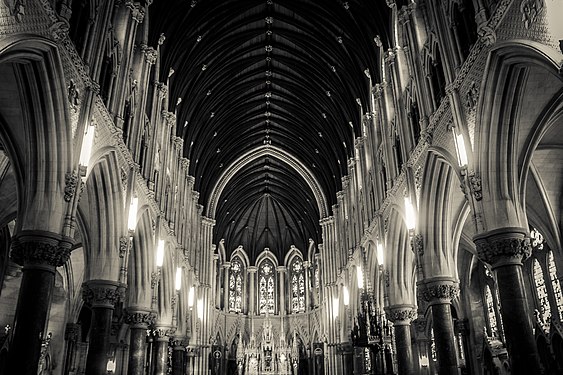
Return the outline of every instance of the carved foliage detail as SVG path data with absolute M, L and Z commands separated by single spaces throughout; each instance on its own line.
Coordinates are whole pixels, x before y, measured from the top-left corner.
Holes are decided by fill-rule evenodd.
M 132 311 L 126 313 L 125 320 L 126 323 L 132 326 L 152 326 L 155 324 L 156 318 L 155 314 L 151 312 L 141 311 Z
M 449 283 L 439 283 L 424 287 L 422 294 L 423 298 L 428 302 L 434 302 L 440 300 L 445 300 L 450 301 L 458 297 L 460 290 L 458 285 Z
M 120 298 L 120 294 L 115 286 L 107 284 L 96 285 L 95 283 L 90 284 L 85 282 L 82 287 L 82 296 L 85 303 L 94 307 L 113 307 L 117 301 L 118 302 Z
M 531 253 L 531 248 L 529 238 L 519 238 L 514 237 L 510 238 L 488 239 L 476 240 L 477 251 L 479 258 L 492 265 L 498 258 L 505 257 L 521 257 L 525 259 L 529 257 Z
M 417 313 L 415 309 L 411 307 L 401 307 L 399 308 L 391 308 L 387 311 L 386 315 L 388 319 L 394 323 L 401 322 L 407 322 L 409 323 L 417 317 Z
M 64 265 L 68 260 L 70 256 L 70 248 L 59 246 L 61 245 L 46 242 L 32 241 L 21 242 L 16 239 L 12 241 L 11 250 L 11 259 L 16 263 L 20 265 L 31 264 L 46 264 L 57 267 Z

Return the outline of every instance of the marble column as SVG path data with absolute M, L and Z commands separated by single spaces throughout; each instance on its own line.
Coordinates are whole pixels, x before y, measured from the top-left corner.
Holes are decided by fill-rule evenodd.
M 172 333 L 169 327 L 157 327 L 155 330 L 155 338 L 153 346 L 154 370 L 153 375 L 166 375 L 168 372 L 168 347 L 170 338 L 169 334 L 173 334 Z
M 70 256 L 70 246 L 61 246 L 61 236 L 54 233 L 27 231 L 18 233 L 12 241 L 11 259 L 16 263 L 22 266 L 22 275 L 13 328 L 13 336 L 8 357 L 8 374 L 36 375 L 40 356 L 42 339 L 47 336 L 46 325 L 51 303 L 55 277 L 56 267 L 64 265 Z
M 311 263 L 308 261 L 304 261 L 303 263 L 305 278 L 305 307 L 306 311 L 310 311 L 310 296 L 311 292 L 313 289 L 310 285 L 310 278 L 309 273 L 311 269 Z
M 146 350 L 146 340 L 147 330 L 150 325 L 154 324 L 155 315 L 147 309 L 133 308 L 128 308 L 125 318 L 125 322 L 129 325 L 130 333 L 129 355 L 128 364 L 128 374 L 133 375 L 143 375 L 145 370 Z
M 453 322 L 451 311 L 451 301 L 459 295 L 459 285 L 450 279 L 436 279 L 427 282 L 423 285 L 421 285 L 423 298 L 428 302 L 431 307 L 432 319 L 432 324 L 438 364 L 438 373 L 441 375 L 458 375 L 458 364 Z
M 256 277 L 257 267 L 253 266 L 250 266 L 247 268 L 249 280 L 249 292 L 248 301 L 249 305 L 248 314 L 250 315 L 254 315 L 256 314 L 255 307 L 256 298 L 255 287 L 255 281 Z
M 86 362 L 86 375 L 107 375 L 108 351 L 114 305 L 119 300 L 118 282 L 110 280 L 89 280 L 82 284 L 83 298 L 84 302 L 91 307 L 91 321 L 89 337 L 89 344 Z
M 500 300 L 501 312 L 508 351 L 513 375 L 540 374 L 540 365 L 538 353 L 534 338 L 528 300 L 526 295 L 522 269 L 522 261 L 529 257 L 531 250 L 526 228 L 502 228 L 475 236 L 474 240 L 479 258 L 490 265 L 496 276 Z
M 396 351 L 399 375 L 414 375 L 414 361 L 411 336 L 411 321 L 416 318 L 416 311 L 413 305 L 392 305 L 387 310 L 387 318 L 392 321 L 394 325 Z
M 275 269 L 278 271 L 279 275 L 279 311 L 280 315 L 285 315 L 286 313 L 286 306 L 285 301 L 286 303 L 285 288 L 285 277 L 286 267 L 284 266 L 279 266 Z
M 224 300 L 223 305 L 223 310 L 226 312 L 230 311 L 229 310 L 229 299 L 228 301 L 229 293 L 229 275 L 230 263 L 226 261 L 223 265 L 223 275 L 224 279 L 223 280 L 224 284 L 223 289 L 223 296 Z
M 184 361 L 185 353 L 185 347 L 183 344 L 183 338 L 179 337 L 175 337 L 172 343 L 173 347 L 172 358 L 172 375 L 184 375 L 184 369 L 185 365 Z

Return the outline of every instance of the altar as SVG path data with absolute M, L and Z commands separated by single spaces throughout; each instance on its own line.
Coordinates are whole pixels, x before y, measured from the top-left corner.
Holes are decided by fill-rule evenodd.
M 282 322 L 281 330 L 279 337 L 275 338 L 272 331 L 272 323 L 268 315 L 262 325 L 262 335 L 257 339 L 253 326 L 249 343 L 245 346 L 240 339 L 237 350 L 237 369 L 238 375 L 286 375 L 297 374 L 297 370 L 299 362 L 299 353 L 295 334 L 291 345 L 287 342 Z

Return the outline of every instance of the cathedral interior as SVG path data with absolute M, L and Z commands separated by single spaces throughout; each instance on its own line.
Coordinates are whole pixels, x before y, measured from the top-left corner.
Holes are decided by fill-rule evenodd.
M 0 375 L 221 375 L 340 375 L 506 375 L 563 374 L 563 22 L 563 0 L 2 0 L 0 8 Z

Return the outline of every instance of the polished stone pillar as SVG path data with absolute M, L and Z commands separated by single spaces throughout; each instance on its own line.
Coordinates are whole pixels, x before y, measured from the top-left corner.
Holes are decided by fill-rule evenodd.
M 226 312 L 230 311 L 229 310 L 229 298 L 228 300 L 229 294 L 229 275 L 230 263 L 226 261 L 223 265 L 223 273 L 224 277 L 223 282 L 224 283 L 223 290 L 223 296 L 224 300 L 223 305 L 223 310 Z
M 172 375 L 184 375 L 184 371 L 185 363 L 184 364 L 185 352 L 186 352 L 185 347 L 183 344 L 183 338 L 179 337 L 175 337 L 172 343 L 173 348 L 172 357 Z
M 254 315 L 256 314 L 255 303 L 256 299 L 255 284 L 256 277 L 257 267 L 253 266 L 250 266 L 247 268 L 249 280 L 249 294 L 248 299 L 249 307 L 248 314 L 250 315 Z
M 128 366 L 128 374 L 133 375 L 143 375 L 145 370 L 146 350 L 146 342 L 147 330 L 150 325 L 154 324 L 155 315 L 147 309 L 133 308 L 128 308 L 125 318 L 125 322 L 129 325 L 130 333 L 129 355 Z
M 526 295 L 522 269 L 522 261 L 530 255 L 531 249 L 527 232 L 524 228 L 502 228 L 475 236 L 474 240 L 479 258 L 490 265 L 495 274 L 499 293 L 504 332 L 513 375 L 540 374 L 540 366 L 538 353 L 534 338 L 528 300 Z
M 82 296 L 85 303 L 91 307 L 91 321 L 89 337 L 89 344 L 86 362 L 86 375 L 107 375 L 108 347 L 111 331 L 111 326 L 114 306 L 120 297 L 117 289 L 118 285 L 117 281 L 105 280 L 89 280 L 82 284 L 83 295 Z
M 395 341 L 398 369 L 399 374 L 404 375 L 414 375 L 414 361 L 411 336 L 411 321 L 416 318 L 416 311 L 413 305 L 393 305 L 388 308 L 386 313 L 388 319 L 392 321 L 394 325 Z
M 452 279 L 435 279 L 424 282 L 426 283 L 421 285 L 423 298 L 428 302 L 431 307 L 432 317 L 432 324 L 438 364 L 438 373 L 441 375 L 459 375 L 455 336 L 452 316 L 451 311 L 451 301 L 459 295 L 459 286 Z
M 70 247 L 61 242 L 61 236 L 53 233 L 25 231 L 18 233 L 12 241 L 11 257 L 14 262 L 22 266 L 22 275 L 13 328 L 13 336 L 8 357 L 8 374 L 36 375 L 40 356 L 42 339 L 46 336 L 46 325 L 51 303 L 55 277 L 56 267 L 64 265 L 70 256 Z
M 168 347 L 170 338 L 169 334 L 174 333 L 167 327 L 158 327 L 155 331 L 155 338 L 153 346 L 154 370 L 153 375 L 166 375 L 168 372 Z
M 286 306 L 285 301 L 286 303 L 285 288 L 285 277 L 286 267 L 284 266 L 279 266 L 275 269 L 278 271 L 279 275 L 279 311 L 280 315 L 285 315 L 286 313 Z

